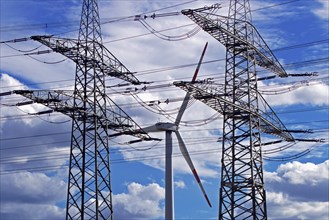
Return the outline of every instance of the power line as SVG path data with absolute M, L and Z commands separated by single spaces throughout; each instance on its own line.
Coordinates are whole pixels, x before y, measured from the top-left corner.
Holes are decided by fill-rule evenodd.
M 32 162 L 34 159 L 41 160 L 39 159 L 46 160 L 50 159 L 48 157 L 56 156 L 64 156 L 68 154 L 68 149 L 66 148 L 62 148 L 64 149 L 58 149 L 50 151 L 40 152 L 36 152 L 32 153 L 28 152 L 24 154 L 21 154 L 13 156 L 5 157 L 1 157 L 0 162 L 1 163 L 8 163 L 11 161 L 31 160 Z M 162 146 L 152 147 L 146 146 L 138 147 L 133 147 L 133 145 L 127 145 L 130 147 L 118 148 L 109 150 L 111 154 L 117 154 L 125 152 L 139 151 L 143 151 L 148 150 L 146 151 L 161 149 L 164 147 Z M 212 143 L 218 142 L 218 138 L 216 137 L 203 137 L 201 138 L 184 138 L 185 141 L 189 146 L 201 144 Z M 174 145 L 178 150 L 178 143 Z M 158 143 L 154 145 L 154 144 L 151 146 L 156 146 L 159 142 Z M 48 158 L 42 159 L 45 157 L 47 157 Z M 58 153 L 60 154 L 55 154 Z
M 141 75 L 152 74 L 162 72 L 175 70 L 194 66 L 196 65 L 196 63 L 192 63 L 190 64 L 186 64 L 174 66 L 170 66 L 166 67 L 151 69 L 138 71 L 137 70 L 136 75 Z M 303 61 L 286 64 L 284 65 L 286 68 L 290 68 L 304 66 L 315 65 L 323 63 L 327 63 L 329 61 L 329 57 L 325 57 L 325 58 L 314 59 Z M 50 81 L 35 83 L 29 83 L 25 85 L 20 85 L 4 86 L 1 88 L 10 88 L 26 86 L 33 86 L 37 85 L 48 84 L 66 82 L 71 82 L 74 80 L 72 79 L 65 79 L 67 80 L 62 80 Z M 201 64 L 208 64 L 217 62 L 222 61 L 224 61 L 224 59 L 217 59 L 215 60 L 205 61 Z M 213 76 L 218 75 L 218 73 L 214 73 L 207 76 Z M 180 78 L 183 79 L 187 79 L 187 77 L 183 77 L 185 78 Z M 160 82 L 162 81 L 157 81 Z
M 72 26 L 73 27 L 78 26 L 79 22 L 77 21 L 71 21 L 69 22 L 51 22 L 39 24 L 18 25 L 16 24 L 12 26 L 4 26 L 1 28 L 1 32 L 16 31 L 31 29 L 46 28 L 46 29 L 53 28 L 64 27 L 68 27 Z M 126 16 L 109 18 L 102 19 L 100 25 L 104 25 L 109 23 L 120 22 L 124 21 L 131 20 L 133 21 L 136 17 L 138 15 L 128 15 L 130 16 Z M 200 0 L 193 0 L 184 2 L 179 1 L 175 1 L 181 3 L 161 8 L 148 11 L 143 14 L 158 12 L 158 11 L 162 11 L 168 9 L 177 7 L 195 2 Z M 52 35 L 58 36 L 59 35 L 77 31 L 79 29 L 75 29 L 73 30 L 55 34 Z
M 8 141 L 20 139 L 35 138 L 37 137 L 52 136 L 67 134 L 70 134 L 70 131 L 66 131 L 68 132 L 57 132 L 53 133 L 41 134 L 38 135 L 24 136 L 11 137 L 7 138 L 0 138 L 0 141 Z
M 27 30 L 38 29 L 42 28 L 42 29 L 46 28 L 46 29 L 62 27 L 73 27 L 78 26 L 79 22 L 78 20 L 72 20 L 74 21 L 58 22 L 51 22 L 35 24 L 20 24 L 22 25 L 17 24 L 8 26 L 2 26 L 0 30 L 3 32 L 16 31 Z M 101 25 L 120 21 L 135 17 L 137 15 L 131 15 L 127 16 L 119 17 L 108 18 L 102 19 Z M 193 1 L 189 1 L 170 6 L 153 10 L 148 11 L 143 14 L 151 13 L 177 7 L 199 1 L 200 0 L 191 0 Z M 291 1 L 288 1 L 263 7 L 258 8 L 251 11 L 257 11 L 275 7 L 296 2 L 301 0 L 295 0 Z M 65 32 L 66 33 L 73 32 L 78 30 L 79 29 L 75 29 Z M 224 8 L 229 6 L 228 5 L 222 4 L 223 9 Z M 181 2 L 179 1 L 165 1 L 168 2 Z M 60 34 L 54 34 L 57 36 Z M 45 0 L 48 1 L 53 1 L 51 0 Z M 125 1 L 130 1 L 128 0 L 122 0 Z M 18 1 L 20 0 L 16 0 L 14 1 Z M 208 0 L 206 1 L 210 1 L 212 0 Z
M 46 171 L 57 170 L 59 169 L 68 167 L 68 165 L 54 165 L 50 166 L 43 166 L 35 167 L 23 168 L 19 168 L 8 170 L 4 170 L 0 172 L 0 175 L 13 174 L 19 172 L 25 172 L 42 171 Z M 111 160 L 111 164 L 119 164 L 133 162 L 141 162 L 149 160 L 159 159 L 163 159 L 167 156 L 162 154 L 157 154 L 155 155 L 143 156 L 120 159 L 115 159 Z M 189 155 L 201 155 L 219 153 L 221 152 L 221 149 L 215 148 L 213 149 L 202 150 L 194 151 L 190 151 Z M 282 160 L 280 161 L 285 160 L 285 161 L 295 159 L 306 155 L 306 154 L 311 152 L 311 149 L 317 146 L 319 146 L 322 144 L 315 144 L 310 147 L 310 148 L 305 150 L 302 152 L 292 156 L 288 158 L 279 158 Z M 180 153 L 176 153 L 178 154 L 173 154 L 173 157 L 180 157 L 184 156 Z M 272 160 L 276 161 L 275 157 L 274 159 L 270 157 L 266 157 L 267 159 L 268 160 L 272 161 Z M 62 158 L 47 158 L 50 159 L 64 159 L 68 157 L 64 157 Z
M 68 132 L 57 132 L 44 134 L 38 135 L 23 136 L 19 136 L 7 138 L 0 138 L 0 141 L 8 141 L 20 139 L 34 138 L 38 137 L 49 136 L 53 136 L 66 134 L 70 134 L 70 131 L 66 131 Z M 296 122 L 291 122 L 285 124 L 287 125 L 304 124 L 316 123 L 329 122 L 329 120 L 325 119 L 327 120 L 314 120 L 310 121 Z M 196 131 L 198 130 L 200 129 L 196 129 Z M 215 130 L 213 129 L 212 129 L 210 130 Z M 182 131 L 180 132 L 185 132 L 183 131 Z M 189 131 L 191 131 L 190 129 Z
M 51 151 L 42 152 L 26 154 L 22 154 L 8 157 L 2 157 L 0 161 L 1 164 L 7 164 L 19 162 L 23 160 L 28 162 L 37 161 L 49 160 L 55 158 L 63 159 L 63 157 L 67 158 L 67 153 L 68 149 L 64 148 L 65 149 L 59 149 Z M 189 147 L 190 146 L 203 144 L 214 143 L 218 142 L 218 138 L 214 137 L 199 137 L 197 138 L 184 138 Z M 134 148 L 131 146 L 129 147 L 112 149 L 110 152 L 111 154 L 115 154 L 127 152 L 146 150 L 155 150 L 163 148 L 163 146 L 153 147 L 144 146 L 140 148 Z M 264 154 L 270 154 L 285 150 L 292 147 L 292 146 L 297 144 L 297 142 L 292 142 L 274 149 L 264 150 Z M 324 129 L 320 129 L 315 132 L 328 132 L 329 130 L 328 128 Z M 53 154 L 58 152 L 62 152 L 65 154 Z M 177 142 L 174 146 L 178 148 Z

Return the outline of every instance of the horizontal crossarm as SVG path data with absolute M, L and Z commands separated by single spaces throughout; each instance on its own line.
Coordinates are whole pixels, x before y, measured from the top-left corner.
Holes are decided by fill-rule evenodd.
M 288 76 L 286 72 L 282 66 L 272 52 L 255 27 L 251 23 L 244 21 L 233 20 L 229 18 L 224 16 L 220 16 L 209 12 L 210 6 L 205 8 L 195 9 L 191 9 L 183 10 L 182 13 L 188 17 L 197 24 L 205 31 L 230 50 L 234 48 L 239 50 L 239 55 L 245 57 L 251 61 L 255 60 L 257 65 L 270 71 L 276 74 L 281 77 L 286 77 Z M 239 23 L 245 23 L 246 27 L 249 31 L 253 33 L 254 42 L 253 44 L 245 40 L 241 33 L 236 30 L 229 24 L 233 24 L 234 22 Z M 230 45 L 234 45 L 236 47 L 227 47 Z
M 103 60 L 98 60 L 91 58 L 93 56 L 86 56 L 86 54 L 94 54 L 93 48 L 86 46 L 86 44 L 79 43 L 79 41 L 74 39 L 61 38 L 57 38 L 50 36 L 32 36 L 31 39 L 39 42 L 45 45 L 50 48 L 54 51 L 63 55 L 72 60 L 77 64 L 91 66 L 95 68 L 99 68 L 105 75 L 115 77 L 126 81 L 136 85 L 142 84 L 115 56 L 104 46 L 98 43 L 98 45 L 103 51 Z
M 293 137 L 288 131 L 288 130 L 280 120 L 262 96 L 258 93 L 260 101 L 258 110 L 248 106 L 246 102 L 241 101 L 237 104 L 233 103 L 225 98 L 225 93 L 218 86 L 214 87 L 207 85 L 206 87 L 204 83 L 193 83 L 180 81 L 178 82 L 174 82 L 174 85 L 188 92 L 196 99 L 204 103 L 213 109 L 221 114 L 224 114 L 224 106 L 230 106 L 229 109 L 235 109 L 235 112 L 228 113 L 228 109 L 225 109 L 226 114 L 243 119 L 244 118 L 249 119 L 248 115 L 251 114 L 255 116 L 260 120 L 253 121 L 261 132 L 277 136 L 286 141 L 294 141 Z
M 15 90 L 11 93 L 21 95 L 33 101 L 25 103 L 28 104 L 36 103 L 41 104 L 53 110 L 64 114 L 72 118 L 74 117 L 79 120 L 79 119 L 88 121 L 88 118 L 92 119 L 96 115 L 89 112 L 85 109 L 75 109 L 73 103 L 73 91 L 65 90 L 56 90 L 52 91 L 46 90 Z M 107 118 L 98 117 L 98 126 L 102 126 L 108 129 L 112 130 L 121 134 L 131 135 L 143 140 L 154 140 L 130 117 L 116 104 L 107 96 L 106 98 L 107 102 L 106 112 Z M 90 120 L 91 122 L 94 120 Z

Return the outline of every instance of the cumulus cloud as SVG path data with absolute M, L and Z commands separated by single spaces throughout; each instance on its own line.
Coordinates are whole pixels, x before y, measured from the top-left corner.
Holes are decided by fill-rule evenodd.
M 181 180 L 177 181 L 175 181 L 174 184 L 176 188 L 181 189 L 182 189 L 186 188 L 185 182 Z
M 290 92 L 282 94 L 278 94 L 274 96 L 265 96 L 265 98 L 269 104 L 274 106 L 285 105 L 308 104 L 312 105 L 317 106 L 329 105 L 329 86 L 325 84 L 315 84 L 317 85 L 304 86 Z
M 285 164 L 280 165 L 278 169 L 277 170 L 278 176 L 280 176 L 287 181 L 292 184 L 302 184 L 313 185 L 311 186 L 317 185 L 322 182 L 327 182 L 329 179 L 329 160 L 326 161 L 320 164 L 316 164 L 308 162 L 309 163 L 303 163 L 296 161 Z
M 300 220 L 306 220 L 313 219 L 324 220 L 328 218 L 329 214 L 329 202 L 325 201 L 314 201 L 302 202 L 291 198 L 286 194 L 279 192 L 280 193 L 272 192 L 267 192 L 267 194 L 268 216 L 270 219 L 283 220 L 289 220 L 293 219 Z
M 322 19 L 329 20 L 329 1 L 327 0 L 316 0 L 318 3 L 319 1 L 320 7 L 317 8 L 313 10 L 313 13 Z
M 12 90 L 13 86 L 16 89 L 26 89 L 26 86 L 18 80 L 10 76 L 9 74 L 1 73 L 0 76 L 0 83 L 1 87 L 0 88 L 0 92 L 6 92 Z
M 128 184 L 127 190 L 128 189 L 127 193 L 117 194 L 113 196 L 114 213 L 115 219 L 155 219 L 164 216 L 164 212 L 163 201 L 165 197 L 165 191 L 162 187 L 155 183 L 150 184 L 146 186 L 133 182 L 133 183 Z
M 65 209 L 59 207 L 55 205 L 41 204 L 33 204 L 25 203 L 21 204 L 15 203 L 5 203 L 1 205 L 0 219 L 19 219 L 38 220 L 43 219 L 52 220 L 65 219 Z
M 56 205 L 60 201 L 64 202 L 66 197 L 66 183 L 63 181 L 53 177 L 50 177 L 42 173 L 21 172 L 21 173 L 6 175 L 5 178 L 1 177 L 0 187 L 1 201 L 1 219 L 18 219 L 22 218 L 29 219 L 45 219 L 64 218 L 64 209 Z
M 292 218 L 299 219 L 324 219 L 324 216 L 329 216 L 329 204 L 328 200 L 329 194 L 329 160 L 328 160 L 318 164 L 310 163 L 302 163 L 296 161 L 280 165 L 276 171 L 277 172 L 265 172 L 265 178 L 268 204 L 271 216 L 276 217 L 279 219 L 288 219 Z
M 51 203 L 55 202 L 65 197 L 66 193 L 66 183 L 55 178 L 49 177 L 42 173 L 37 173 L 24 172 L 5 176 L 7 177 L 1 179 L 1 199 L 8 201 L 12 201 L 24 203 L 38 203 L 42 204 Z
M 26 101 L 26 99 L 16 95 L 10 95 L 1 97 L 1 114 L 1 152 L 0 156 L 1 162 L 1 170 L 2 174 L 0 183 L 1 205 L 1 219 L 63 219 L 65 212 L 63 207 L 58 206 L 59 203 L 65 203 L 67 186 L 63 179 L 67 179 L 67 174 L 63 175 L 60 170 L 49 175 L 35 172 L 33 173 L 25 171 L 27 169 L 40 168 L 64 165 L 68 157 L 69 153 L 68 149 L 62 148 L 66 145 L 59 143 L 58 137 L 54 136 L 36 136 L 36 135 L 55 132 L 63 125 L 57 124 L 56 129 L 51 127 L 46 115 L 41 121 L 40 118 L 29 116 L 27 112 L 37 112 L 45 108 L 39 105 L 30 105 L 19 107 L 20 108 L 10 106 L 22 101 Z M 23 83 L 8 74 L 1 74 L 0 78 L 1 86 L 1 92 L 5 92 L 17 89 L 29 89 Z M 60 156 L 67 156 L 67 157 L 47 159 L 52 156 Z

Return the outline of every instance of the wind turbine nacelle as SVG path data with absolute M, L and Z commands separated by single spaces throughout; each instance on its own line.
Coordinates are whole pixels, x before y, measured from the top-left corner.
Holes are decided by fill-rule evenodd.
M 177 127 L 174 123 L 164 122 L 159 122 L 155 124 L 155 125 L 157 129 L 157 130 L 162 131 L 177 131 L 178 129 L 178 125 Z

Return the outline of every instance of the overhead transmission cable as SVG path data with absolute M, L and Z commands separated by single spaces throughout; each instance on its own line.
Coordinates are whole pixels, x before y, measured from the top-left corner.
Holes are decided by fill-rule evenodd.
M 145 12 L 145 13 L 137 15 L 132 15 L 121 17 L 112 18 L 104 19 L 109 21 L 105 21 L 101 22 L 101 25 L 128 20 L 136 21 L 140 20 L 135 18 L 139 17 L 143 17 L 143 15 L 145 15 L 149 13 L 165 10 L 170 8 L 174 8 L 183 5 L 199 1 L 200 0 L 191 0 L 193 1 L 189 1 L 170 6 Z M 275 7 L 280 6 L 284 4 L 289 4 L 300 0 L 295 0 L 293 1 L 289 1 L 264 7 L 260 7 L 251 11 L 256 11 Z M 61 23 L 42 24 L 32 24 L 31 27 L 35 27 L 39 25 L 43 28 L 46 27 L 50 27 L 51 25 L 52 24 L 57 25 L 56 28 L 59 25 L 62 25 L 66 27 L 73 22 L 68 23 L 66 22 L 67 23 L 59 22 Z M 77 31 L 79 30 L 77 29 L 69 31 L 63 33 L 51 34 L 54 36 L 58 36 L 62 34 Z M 221 2 L 222 8 L 228 7 L 228 4 L 222 3 Z M 9 31 L 5 29 L 3 28 L 12 28 L 10 27 L 3 27 L 2 26 L 1 31 Z M 0 41 L 0 43 L 4 43 L 11 42 L 13 41 Z M 136 37 L 138 36 L 131 36 L 133 37 L 129 37 L 126 39 L 130 39 Z M 175 13 L 168 13 L 171 15 L 178 15 Z M 22 27 L 27 27 L 30 25 L 22 25 Z M 144 35 L 152 34 L 154 33 L 148 33 Z M 25 38 L 25 40 L 29 40 L 29 38 Z M 17 28 L 17 25 L 15 25 L 15 28 Z M 119 39 L 117 40 L 113 40 L 116 41 L 121 40 Z M 189 24 L 192 25 L 196 25 L 194 24 Z M 161 31 L 156 31 L 159 32 L 163 32 Z M 103 43 L 107 43 L 109 42 L 105 42 Z M 148 16 L 151 17 L 153 16 Z M 15 41 L 18 42 L 20 41 Z M 108 41 L 111 42 L 113 41 Z
M 163 104 L 167 104 L 175 102 L 179 102 L 183 101 L 184 97 L 176 98 L 172 99 L 166 98 L 168 99 L 158 99 L 147 101 L 142 100 L 137 96 L 132 96 L 136 98 L 136 102 L 124 103 L 118 103 L 121 107 L 126 108 L 138 108 L 142 107 L 154 113 L 162 115 L 169 119 L 171 121 L 175 120 L 169 115 L 177 113 L 177 109 L 173 109 L 168 111 L 156 106 Z M 71 120 L 70 119 L 63 121 L 56 122 L 41 118 L 41 117 L 37 112 L 33 113 L 28 112 L 25 114 L 4 116 L 0 117 L 0 120 L 6 119 L 7 120 L 13 120 L 25 118 L 32 118 L 36 116 L 42 120 L 46 122 L 58 124 L 65 123 Z M 182 123 L 187 126 L 197 125 L 199 126 L 207 124 L 219 118 L 220 118 L 220 114 L 215 114 L 207 118 L 191 120 L 192 121 L 183 121 Z M 329 108 L 327 107 L 303 109 L 298 110 L 286 111 L 279 112 L 276 114 L 283 114 L 300 112 L 317 111 L 321 111 L 326 110 Z M 47 116 L 48 118 L 52 115 L 57 116 L 52 114 L 56 113 L 54 112 Z M 191 106 L 194 103 L 190 103 Z
M 55 22 L 39 24 L 29 24 L 10 26 L 2 26 L 0 30 L 2 31 L 0 32 L 12 31 L 16 31 L 28 29 L 43 28 L 48 28 L 46 29 L 57 27 L 55 28 L 62 27 L 78 26 L 79 22 L 77 21 L 72 21 L 70 22 Z M 130 16 L 126 16 L 110 18 L 102 19 L 103 21 L 99 24 L 102 25 L 110 23 L 126 21 L 134 21 L 136 17 L 136 15 L 128 15 Z M 168 9 L 177 7 L 195 2 L 200 0 L 191 0 L 193 1 L 188 1 L 179 3 L 174 5 L 168 6 L 161 8 L 148 11 L 147 10 L 144 14 L 157 12 L 158 11 L 162 11 Z M 70 33 L 71 32 L 75 32 L 79 30 L 78 28 L 75 29 L 59 33 L 53 34 L 53 36 L 58 36 L 64 34 Z
M 0 157 L 0 163 L 7 163 L 10 161 L 16 161 L 16 159 L 22 160 L 20 158 L 29 159 L 36 159 L 45 156 L 47 157 L 52 156 L 67 155 L 68 148 L 60 147 L 50 151 L 37 152 L 29 153 L 30 151 L 25 154 L 21 154 L 13 156 L 5 157 Z M 160 143 L 153 144 L 150 146 L 142 146 L 138 148 L 133 147 L 129 144 L 123 144 L 110 141 L 118 145 L 124 145 L 128 147 L 115 148 L 110 150 L 111 154 L 127 152 L 136 151 L 134 150 L 141 151 L 145 151 L 153 149 L 159 149 L 164 147 L 162 146 L 155 146 Z M 199 137 L 185 138 L 186 143 L 190 145 L 196 145 L 210 143 L 214 143 L 219 141 L 217 137 Z M 281 152 L 290 148 L 298 143 L 298 141 L 294 142 L 288 143 L 287 144 L 270 149 L 266 150 L 263 150 L 263 154 L 266 155 Z M 321 131 L 328 132 L 329 130 L 328 128 L 326 129 L 321 129 Z M 65 152 L 65 154 L 56 154 L 61 152 Z M 178 147 L 177 143 L 174 147 Z M 324 143 L 323 141 L 319 143 Z M 67 143 L 69 142 L 64 142 Z M 277 142 L 280 143 L 282 142 Z
M 68 149 L 59 149 L 52 151 L 44 152 L 37 154 L 23 155 L 1 158 L 0 164 L 9 164 L 9 165 L 18 163 L 23 162 L 29 162 L 53 160 L 60 159 L 68 159 L 68 155 L 67 153 Z M 136 147 L 117 148 L 110 151 L 111 155 L 118 154 L 122 154 L 127 152 L 142 151 L 146 151 L 157 148 L 162 150 L 163 146 L 157 146 L 159 142 L 149 147 L 135 148 Z M 319 145 L 318 143 L 312 145 L 306 149 L 293 155 L 288 156 L 284 157 L 275 157 L 263 156 L 269 160 L 283 160 L 287 159 L 290 160 L 291 158 L 296 159 L 296 157 L 300 157 L 306 155 L 304 154 L 309 153 L 312 148 Z M 190 146 L 193 145 L 197 145 L 211 143 L 215 143 L 218 141 L 214 140 L 210 141 L 204 140 L 206 141 L 190 142 L 188 140 L 187 144 Z M 297 144 L 295 142 L 288 145 L 284 147 L 277 148 L 275 153 L 281 152 Z M 205 154 L 207 152 L 211 153 L 218 150 L 219 153 L 221 149 L 215 148 L 210 148 L 203 150 Z M 175 144 L 173 147 L 178 148 L 178 144 Z M 264 155 L 268 155 L 269 153 L 264 151 Z M 150 155 L 153 156 L 164 156 L 162 155 Z M 130 159 L 134 159 L 137 157 L 133 157 Z M 199 152 L 198 150 L 193 152 Z M 61 153 L 59 154 L 53 154 L 55 153 Z M 272 153 L 274 152 L 269 152 Z
M 34 135 L 26 136 L 17 136 L 5 138 L 0 138 L 0 141 L 9 141 L 21 139 L 36 138 L 48 136 L 54 136 L 59 135 L 70 134 L 70 131 L 66 131 L 64 132 L 55 132 L 43 134 Z M 299 122 L 290 122 L 285 124 L 288 125 L 303 124 L 316 123 L 321 123 L 325 122 L 328 123 L 329 121 L 328 119 L 323 119 L 325 120 L 315 120 Z M 196 131 L 200 129 L 195 129 Z M 215 128 L 213 129 L 218 129 L 216 128 Z M 214 130 L 212 129 L 211 129 L 209 130 Z
M 36 24 L 29 24 L 17 25 L 17 24 L 10 26 L 3 26 L 0 28 L 1 32 L 16 31 L 24 30 L 29 29 L 40 29 L 38 28 L 46 29 L 62 27 L 78 26 L 78 20 L 74 20 L 76 21 L 56 22 L 52 22 Z M 102 19 L 101 25 L 122 21 L 129 20 L 134 20 L 134 19 L 136 15 L 131 15 L 127 16 L 119 17 L 108 18 Z M 188 1 L 173 5 L 149 11 L 147 11 L 143 14 L 153 13 L 155 12 L 164 10 L 177 7 L 195 2 L 200 1 L 198 0 L 194 0 L 192 1 Z M 253 11 L 257 11 L 266 9 L 280 6 L 285 4 L 289 4 L 300 0 L 295 0 L 293 1 L 288 1 L 277 4 L 275 4 L 258 8 L 251 10 Z M 78 28 L 76 29 L 64 32 L 62 33 L 68 33 L 78 31 Z M 228 7 L 228 5 L 226 2 L 222 3 L 221 4 L 223 8 Z M 56 36 L 60 35 L 60 33 L 57 33 Z
M 60 165 L 45 166 L 33 167 L 18 168 L 7 170 L 1 170 L 0 175 L 11 174 L 19 172 L 23 172 L 44 171 L 55 170 L 67 167 L 67 165 L 60 164 Z M 113 159 L 111 164 L 125 163 L 132 162 L 151 160 L 157 159 L 161 159 L 166 157 L 166 155 L 160 154 L 162 155 L 158 154 L 157 155 L 141 156 L 137 156 L 129 158 L 119 159 Z M 306 154 L 310 153 L 313 148 L 319 144 L 314 144 L 309 148 L 299 153 L 290 156 L 278 158 L 268 157 L 264 157 L 265 160 L 274 161 L 287 161 L 299 158 L 306 155 Z M 201 155 L 219 153 L 221 152 L 221 149 L 215 148 L 217 149 L 211 149 L 194 151 L 190 151 L 190 155 Z M 178 154 L 174 154 L 173 157 L 180 157 L 184 155 Z M 59 159 L 65 159 L 63 158 L 56 158 Z

